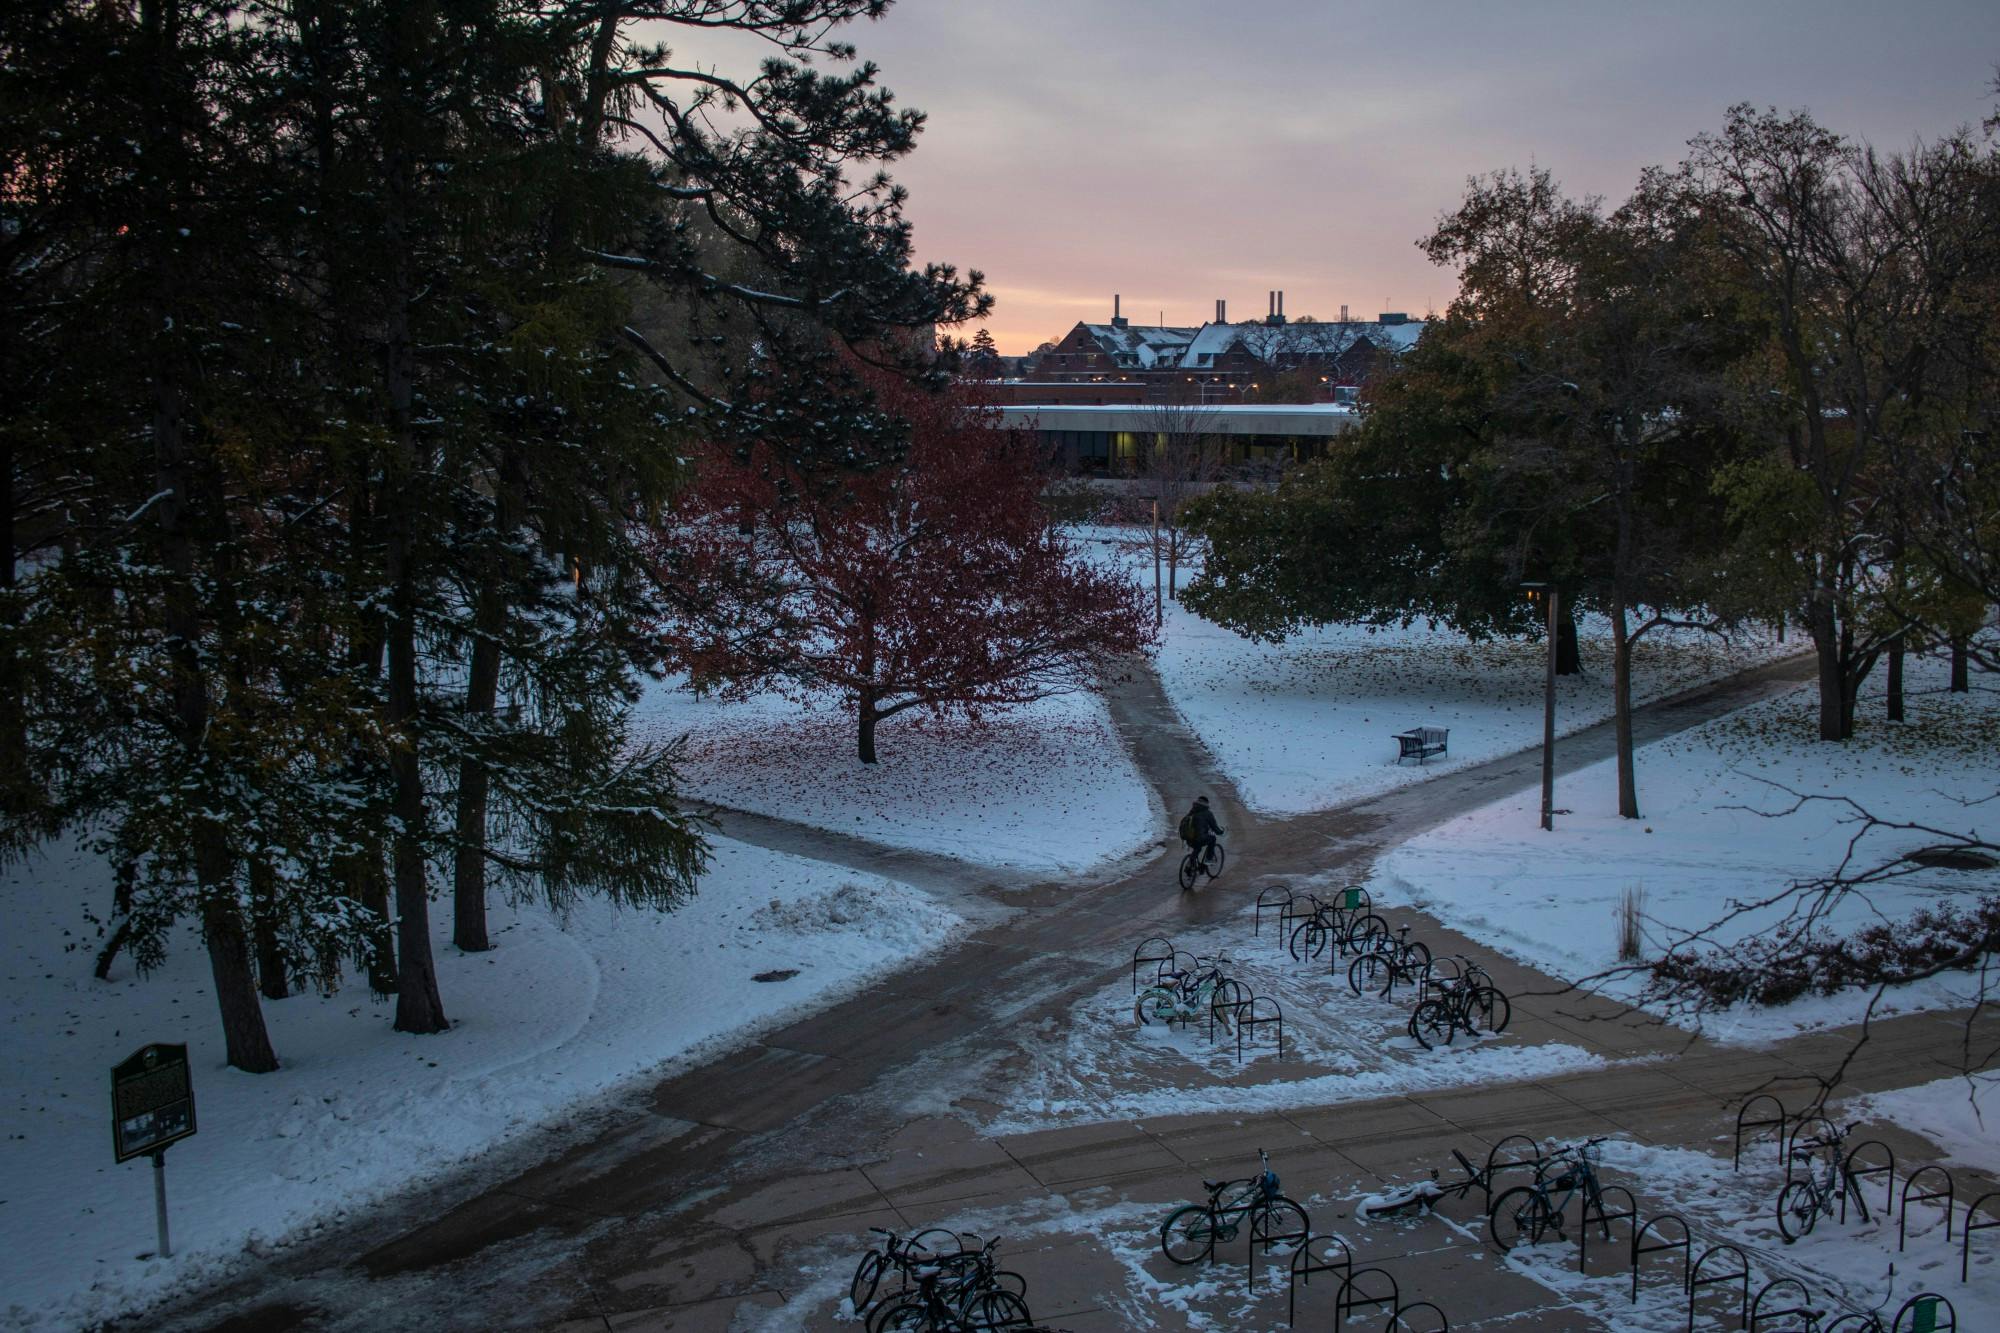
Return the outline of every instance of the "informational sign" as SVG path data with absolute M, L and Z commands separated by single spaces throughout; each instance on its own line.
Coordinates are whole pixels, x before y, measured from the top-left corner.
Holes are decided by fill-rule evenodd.
M 196 1116 L 186 1046 L 182 1044 L 153 1044 L 141 1048 L 112 1069 L 114 1147 L 118 1163 L 143 1155 L 160 1153 L 167 1145 L 196 1133 Z

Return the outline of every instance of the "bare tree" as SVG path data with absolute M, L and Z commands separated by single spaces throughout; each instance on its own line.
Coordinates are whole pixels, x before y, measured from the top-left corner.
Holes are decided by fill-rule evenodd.
M 1165 595 L 1178 599 L 1178 573 L 1181 566 L 1198 553 L 1200 538 L 1184 521 L 1186 505 L 1214 482 L 1221 470 L 1225 446 L 1216 433 L 1216 413 L 1196 404 L 1162 403 L 1148 407 L 1142 412 L 1141 449 L 1135 471 L 1138 498 L 1151 506 L 1149 535 L 1141 546 L 1166 573 Z

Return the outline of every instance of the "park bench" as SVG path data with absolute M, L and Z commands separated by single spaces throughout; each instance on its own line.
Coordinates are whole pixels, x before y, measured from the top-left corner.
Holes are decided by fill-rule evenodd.
M 1399 746 L 1398 764 L 1404 759 L 1415 757 L 1422 764 L 1429 756 L 1446 752 L 1447 747 L 1448 729 L 1435 727 L 1418 727 L 1396 735 Z

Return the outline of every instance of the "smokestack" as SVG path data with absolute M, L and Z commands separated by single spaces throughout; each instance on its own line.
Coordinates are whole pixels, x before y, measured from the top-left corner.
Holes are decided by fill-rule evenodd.
M 1275 316 L 1276 310 L 1276 294 L 1275 290 L 1267 290 L 1267 319 Z
M 1118 294 L 1114 294 L 1114 320 L 1120 317 L 1120 312 L 1122 297 Z
M 1122 315 L 1122 296 L 1114 293 L 1114 310 L 1112 324 L 1114 328 L 1122 328 L 1126 327 L 1127 322 Z
M 1280 289 L 1277 294 L 1277 313 L 1282 323 L 1284 317 L 1284 292 Z
M 1340 308 L 1340 321 L 1343 325 L 1349 322 L 1349 309 L 1348 305 L 1343 303 Z
M 1226 301 L 1219 297 L 1216 302 L 1216 315 L 1215 322 L 1219 324 L 1226 324 Z

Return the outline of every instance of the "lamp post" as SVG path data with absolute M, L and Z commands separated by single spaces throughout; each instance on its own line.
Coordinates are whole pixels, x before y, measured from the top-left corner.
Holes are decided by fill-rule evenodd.
M 1520 584 L 1531 604 L 1546 604 L 1548 646 L 1545 677 L 1545 686 L 1540 827 L 1546 831 L 1553 830 L 1553 769 L 1555 694 L 1557 670 L 1559 591 L 1554 583 L 1524 582 Z

